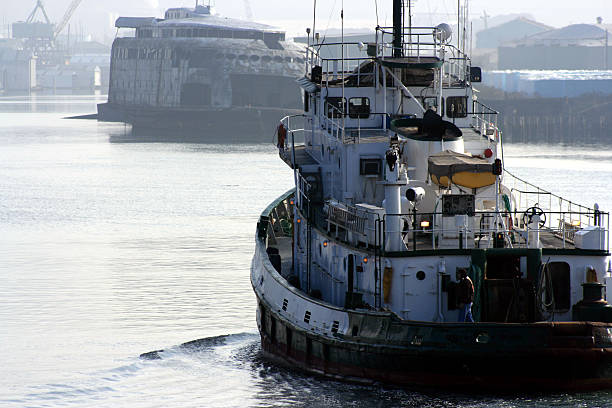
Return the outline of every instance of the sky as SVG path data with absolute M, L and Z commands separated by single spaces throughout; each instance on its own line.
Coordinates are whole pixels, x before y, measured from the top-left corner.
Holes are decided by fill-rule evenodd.
M 475 28 L 481 25 L 484 11 L 490 16 L 509 14 L 526 14 L 545 24 L 556 27 L 577 23 L 594 23 L 597 16 L 601 16 L 605 23 L 612 24 L 612 0 L 587 0 L 580 2 L 565 0 L 470 0 L 470 14 Z M 70 23 L 72 33 L 91 33 L 96 40 L 110 42 L 115 35 L 114 21 L 119 16 L 147 16 L 162 17 L 166 8 L 184 6 L 194 7 L 196 0 L 82 0 Z M 284 29 L 291 35 L 303 35 L 306 27 L 312 24 L 313 0 L 212 0 L 217 12 L 225 17 L 246 18 L 245 3 L 249 3 L 255 21 L 270 24 Z M 378 21 L 380 25 L 391 25 L 392 15 L 392 0 L 344 0 L 344 6 L 345 28 L 373 28 L 377 24 L 375 3 L 378 3 Z M 416 25 L 435 25 L 441 22 L 456 22 L 457 0 L 413 0 Z M 24 20 L 36 4 L 36 0 L 0 0 L 0 23 L 4 28 L 1 32 L 6 34 L 6 25 L 14 21 Z M 323 32 L 327 28 L 340 27 L 340 10 L 343 0 L 317 0 L 317 31 Z M 51 21 L 60 21 L 72 0 L 42 0 Z M 209 0 L 200 0 L 207 4 Z

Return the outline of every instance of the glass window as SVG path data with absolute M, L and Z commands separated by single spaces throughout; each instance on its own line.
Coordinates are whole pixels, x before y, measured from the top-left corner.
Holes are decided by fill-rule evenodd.
M 442 100 L 442 106 L 440 109 L 438 106 L 438 98 L 436 97 L 422 97 L 421 100 L 423 108 L 427 109 L 430 108 L 434 108 L 435 111 L 441 115 L 443 115 L 444 109 L 444 103 L 445 101 L 443 97 Z
M 467 97 L 463 96 L 450 96 L 446 98 L 446 116 L 450 118 L 462 118 L 467 117 Z
M 341 97 L 326 97 L 326 110 L 328 118 L 337 118 L 342 117 L 342 115 L 345 111 L 346 103 L 346 99 Z
M 360 119 L 367 119 L 370 115 L 370 102 L 369 98 L 365 97 L 357 97 L 349 99 L 349 105 L 348 107 L 349 117 L 355 119 L 359 118 Z

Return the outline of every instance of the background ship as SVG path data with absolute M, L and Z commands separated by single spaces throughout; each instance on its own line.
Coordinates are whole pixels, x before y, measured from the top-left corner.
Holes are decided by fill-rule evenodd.
M 132 123 L 136 128 L 196 131 L 199 135 L 237 141 L 252 141 L 271 140 L 277 119 L 302 106 L 301 93 L 295 80 L 303 69 L 304 56 L 301 47 L 285 39 L 285 33 L 265 25 L 221 17 L 214 14 L 210 6 L 196 5 L 195 9 L 175 8 L 166 10 L 165 19 L 121 17 L 116 20 L 116 27 L 136 30 L 134 37 L 117 37 L 113 43 L 108 103 L 98 105 L 98 120 Z

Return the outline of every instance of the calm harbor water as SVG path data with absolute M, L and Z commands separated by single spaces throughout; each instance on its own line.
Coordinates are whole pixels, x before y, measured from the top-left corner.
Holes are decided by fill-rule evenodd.
M 612 406 L 612 393 L 538 395 L 478 396 L 450 394 L 434 390 L 399 390 L 385 387 L 349 385 L 308 376 L 270 363 L 261 358 L 255 319 L 255 299 L 248 279 L 256 220 L 264 206 L 292 186 L 293 173 L 277 158 L 275 148 L 271 145 L 237 145 L 174 143 L 135 143 L 126 126 L 86 120 L 61 119 L 65 116 L 95 112 L 95 103 L 104 97 L 0 98 L 0 358 L 0 407 L 100 406 L 169 407 L 317 406 L 322 407 L 481 407 Z M 505 152 L 506 165 L 519 176 L 589 206 L 597 201 L 604 210 L 612 209 L 612 146 L 578 146 L 507 145 Z M 161 360 L 139 360 L 140 353 L 164 348 Z M 205 339 L 188 349 L 180 344 L 197 339 Z

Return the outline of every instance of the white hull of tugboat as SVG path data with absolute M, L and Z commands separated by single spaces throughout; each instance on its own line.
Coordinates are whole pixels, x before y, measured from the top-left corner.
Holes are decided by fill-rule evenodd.
M 258 300 L 257 319 L 264 354 L 296 368 L 335 379 L 362 382 L 381 382 L 405 386 L 430 386 L 454 388 L 468 386 L 474 390 L 582 390 L 612 388 L 612 324 L 587 322 L 487 323 L 441 323 L 403 320 L 393 313 L 359 309 L 346 309 L 312 298 L 290 284 L 273 266 L 266 250 L 266 225 L 260 222 L 251 272 L 251 281 Z M 275 203 L 289 199 L 287 193 Z
M 306 75 L 298 81 L 304 90 L 303 128 L 295 116 L 283 118 L 278 128 L 279 155 L 294 171 L 295 189 L 270 204 L 259 219 L 251 279 L 258 301 L 258 322 L 263 352 L 297 368 L 335 378 L 413 386 L 457 387 L 473 391 L 572 390 L 612 388 L 612 306 L 606 300 L 604 289 L 612 294 L 612 269 L 609 258 L 609 214 L 594 206 L 578 205 L 510 174 L 504 167 L 501 132 L 496 125 L 496 111 L 477 102 L 471 83 L 480 81 L 480 68 L 472 66 L 463 46 L 450 43 L 450 27 L 444 23 L 435 27 L 403 27 L 402 1 L 394 0 L 393 27 L 377 27 L 376 44 L 368 44 L 356 58 L 334 58 L 326 44 L 308 44 Z M 294 133 L 304 135 L 304 144 L 296 147 Z

